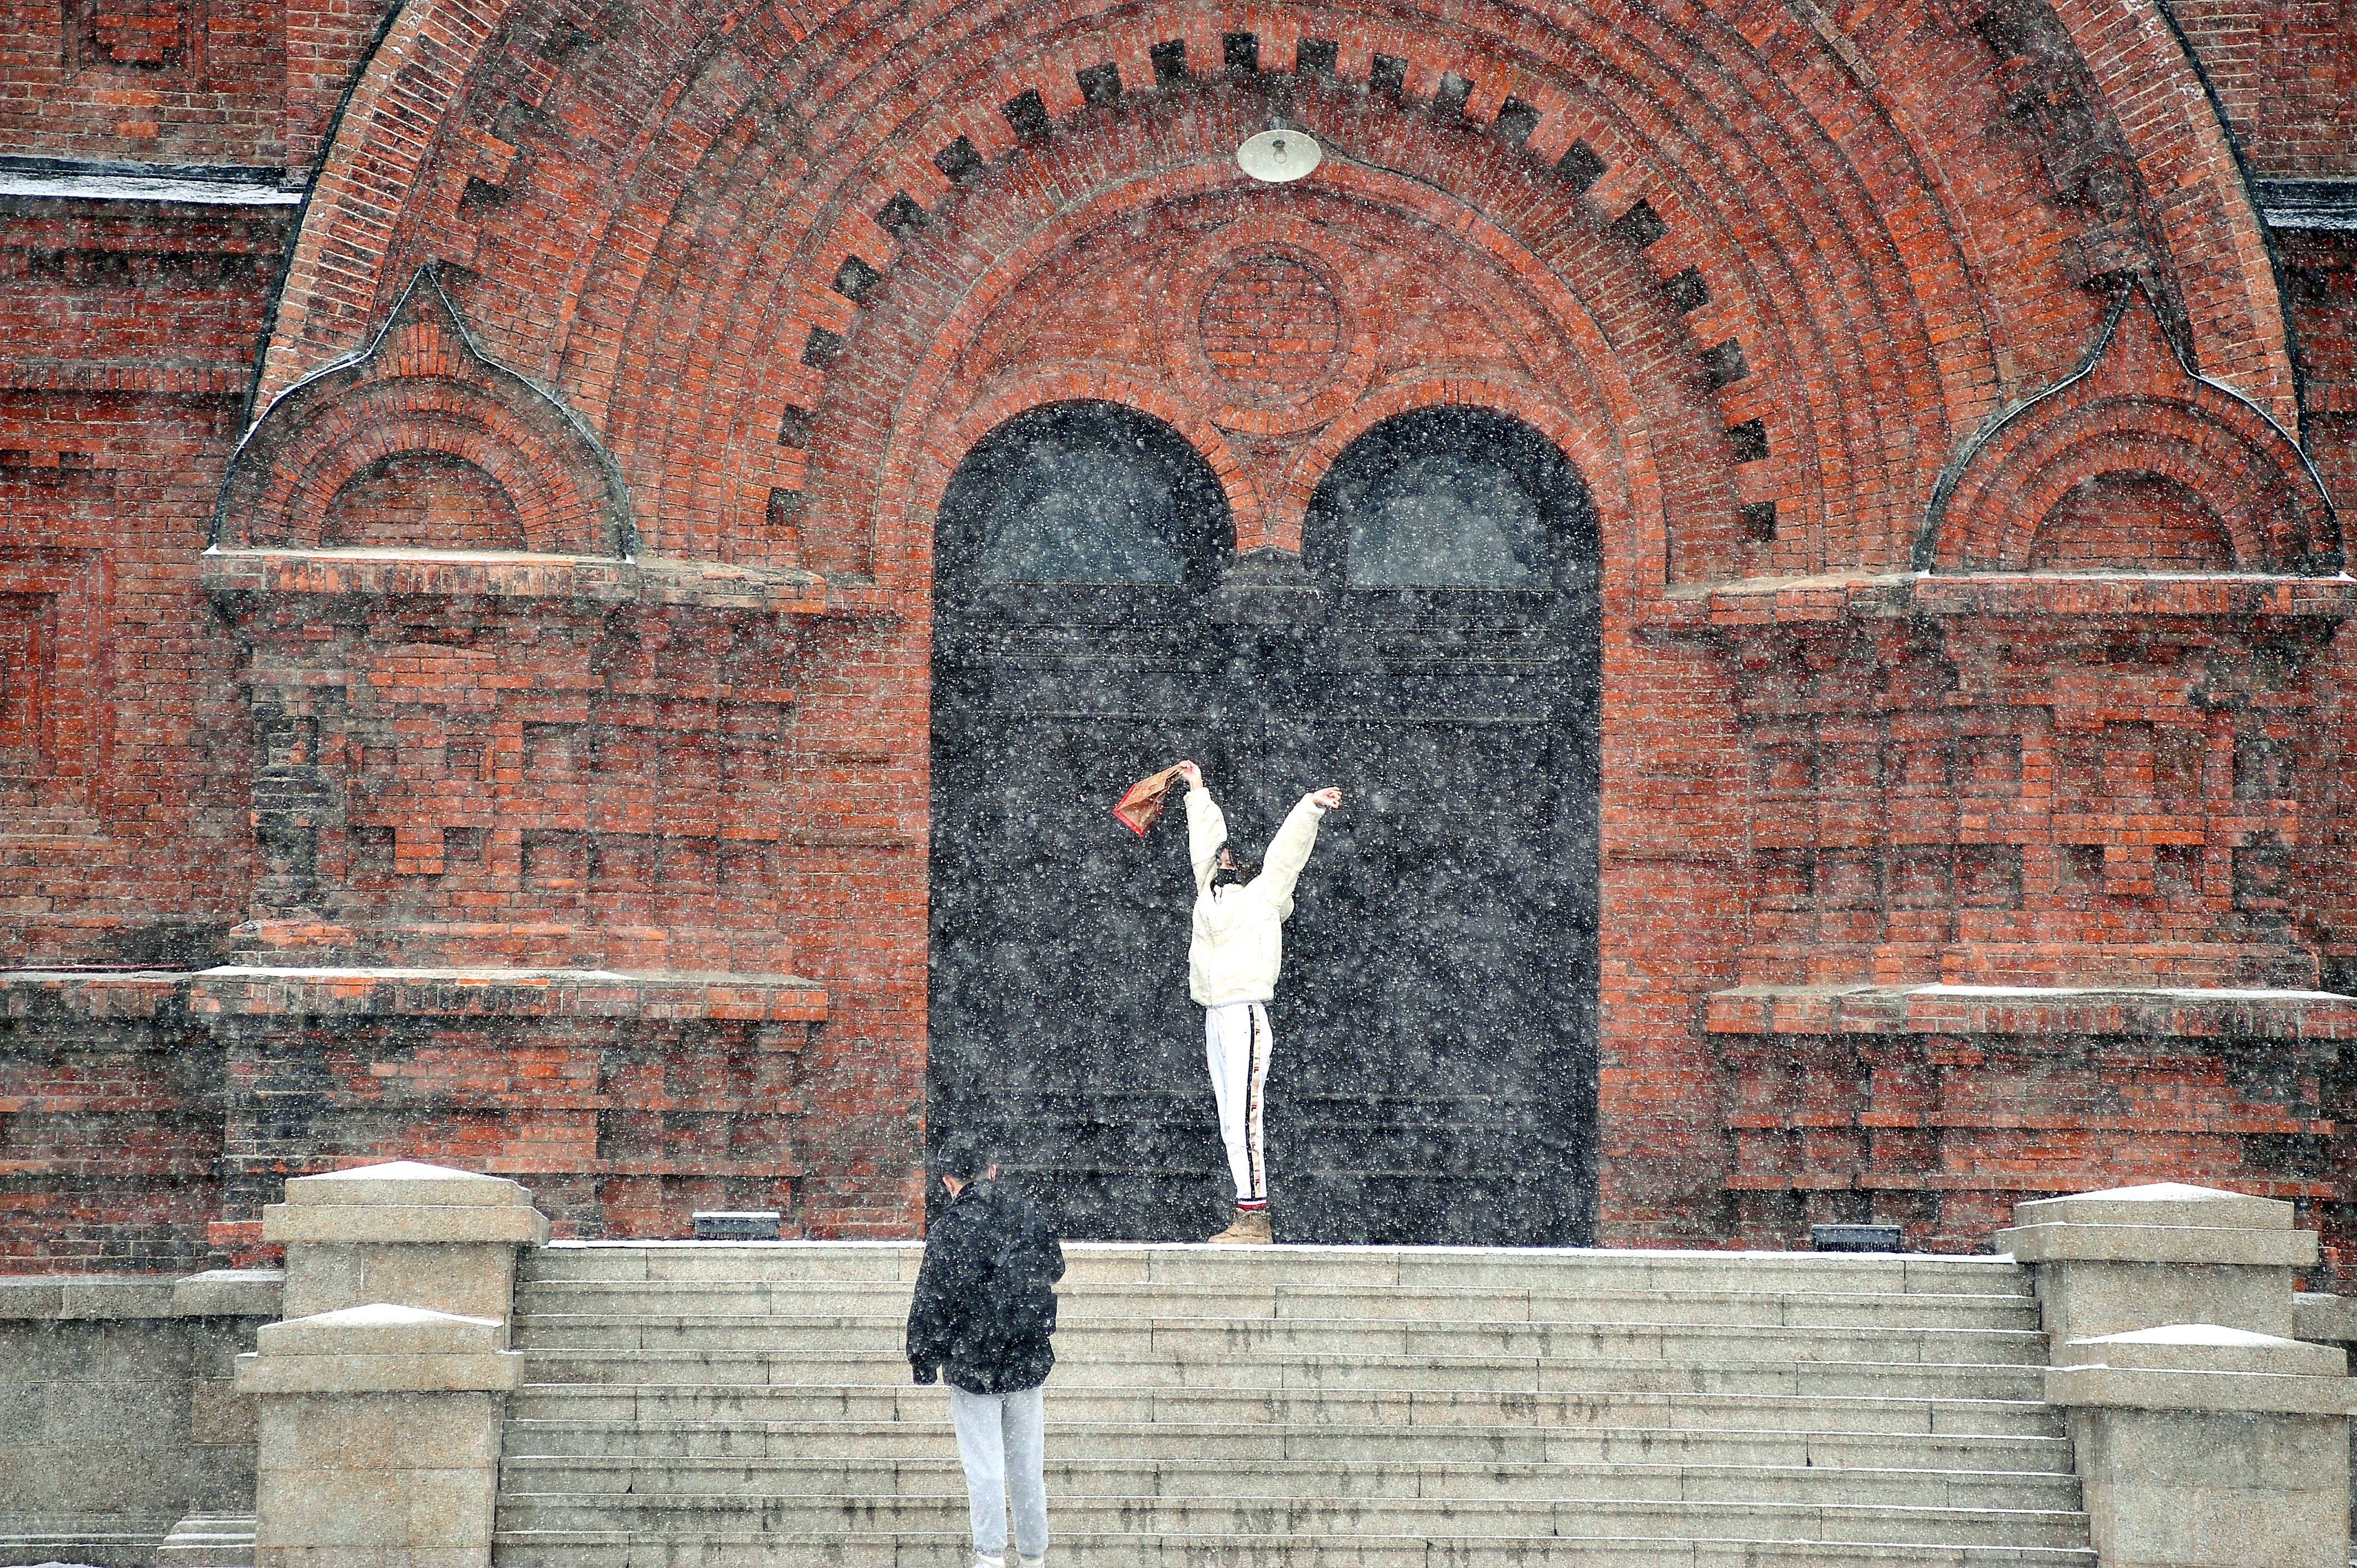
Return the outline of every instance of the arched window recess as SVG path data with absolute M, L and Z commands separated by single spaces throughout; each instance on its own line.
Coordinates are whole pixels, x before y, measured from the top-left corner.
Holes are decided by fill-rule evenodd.
M 1530 424 L 1492 409 L 1451 404 L 1410 411 L 1371 427 L 1340 454 L 1315 489 L 1305 524 L 1305 566 L 1315 582 L 1360 612 L 1487 604 L 1536 609 L 1542 602 L 1596 592 L 1598 555 L 1593 509 L 1586 484 L 1555 444 Z
M 1233 533 L 1224 490 L 1208 462 L 1169 424 L 1118 403 L 1088 401 L 1046 404 L 1013 417 L 982 438 L 962 461 L 944 493 L 937 521 L 939 596 L 942 600 L 1000 612 L 1067 614 L 1097 603 L 1113 611 L 1133 610 L 1199 596 L 1210 588 Z

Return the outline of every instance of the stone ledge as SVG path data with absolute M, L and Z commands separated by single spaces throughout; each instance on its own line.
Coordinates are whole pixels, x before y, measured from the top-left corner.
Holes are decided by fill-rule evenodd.
M 2070 1407 L 2344 1416 L 2357 1411 L 2357 1379 L 2190 1370 L 2163 1371 L 2083 1365 L 2046 1369 L 2043 1397 L 2047 1404 Z
M 402 1159 L 291 1178 L 285 1185 L 284 1203 L 294 1207 L 384 1206 L 406 1207 L 530 1208 L 532 1195 L 521 1185 L 502 1177 Z
M 2022 1264 L 2074 1262 L 2310 1267 L 2319 1260 L 2319 1245 L 2316 1232 L 2168 1225 L 2047 1224 L 2001 1230 L 1992 1232 L 1990 1245 Z
M 175 1275 L 79 1275 L 63 1274 L 0 1277 L 0 1320 L 92 1321 L 170 1318 L 174 1316 Z
M 25 1019 L 53 1013 L 85 1018 L 150 1019 L 179 1002 L 189 972 L 151 971 L 123 972 L 27 969 L 0 971 L 0 1018 Z
M 2272 229 L 2357 232 L 2357 181 L 2346 178 L 2292 178 L 2253 181 L 2253 189 L 2266 224 Z
M 261 1235 L 265 1242 L 339 1246 L 420 1244 L 463 1245 L 544 1245 L 549 1237 L 550 1221 L 532 1207 L 530 1191 L 510 1179 L 414 1161 L 395 1160 L 298 1177 L 287 1181 L 285 1201 L 264 1208 Z M 360 1323 L 330 1316 L 336 1323 Z
M 1852 1170 L 1738 1172 L 1721 1182 L 1723 1190 L 1780 1192 L 1845 1191 L 2000 1195 L 2008 1200 L 2024 1192 L 2065 1194 L 2085 1190 L 2117 1174 L 2099 1168 L 2053 1167 L 2038 1170 L 1887 1171 Z M 2273 1178 L 2251 1183 L 2278 1197 L 2329 1201 L 2338 1199 L 2342 1188 L 2329 1181 L 2298 1181 Z M 1928 1116 L 1910 1125 L 1943 1130 L 1957 1125 L 1972 1131 L 2040 1127 L 2037 1120 L 1985 1118 L 1954 1122 Z M 2057 1118 L 2051 1126 L 2083 1129 L 2087 1123 Z M 1779 1127 L 1804 1125 L 1796 1119 Z
M 141 1320 L 221 1316 L 275 1317 L 279 1313 L 283 1272 L 221 1270 L 183 1276 L 154 1275 L 0 1275 L 0 1320 L 78 1321 Z
M 711 561 L 582 556 L 522 552 L 480 552 L 415 549 L 215 549 L 201 556 L 200 586 L 210 595 L 494 597 L 556 598 L 601 604 L 640 604 L 818 616 L 827 610 L 827 585 L 817 575 L 793 568 L 740 566 Z
M 2016 1228 L 2088 1227 L 2145 1228 L 2149 1227 L 2228 1228 L 2288 1233 L 2296 1227 L 2296 1208 L 2292 1203 L 2225 1189 L 2173 1182 L 2162 1182 L 2083 1192 L 2019 1204 L 2015 1210 Z
M 264 1326 L 257 1331 L 257 1351 L 238 1357 L 234 1382 L 240 1393 L 259 1394 L 507 1391 L 521 1386 L 523 1357 L 504 1348 L 506 1326 L 497 1321 L 391 1303 L 372 1303 Z
M 652 1016 L 690 1022 L 821 1023 L 828 1016 L 828 993 L 821 983 L 791 975 L 553 969 L 293 968 L 233 965 L 195 972 L 0 970 L 0 1019 L 34 1019 L 48 1015 L 90 1019 L 140 1020 L 183 1011 L 200 1025 L 244 1015 L 361 1015 L 615 1018 Z
M 2347 1375 L 2347 1357 L 2341 1349 L 2204 1322 L 2166 1325 L 2071 1340 L 2068 1347 L 2085 1355 L 2073 1365 L 2101 1365 L 2127 1369 L 2253 1373 L 2336 1378 Z
M 2357 1039 L 2357 997 L 2314 991 L 2119 987 L 2009 987 L 1943 984 L 1860 985 L 1747 986 L 1713 993 L 1706 998 L 1706 1030 L 1711 1034 L 2112 1036 L 2170 1038 Z
M 426 1355 L 296 1355 L 264 1358 L 250 1352 L 238 1358 L 233 1386 L 239 1394 L 253 1395 L 511 1391 L 522 1384 L 524 1358 L 519 1351 L 479 1354 Z
M 683 1021 L 823 1022 L 827 1015 L 827 991 L 816 982 L 783 975 L 631 972 L 598 970 L 315 969 L 226 966 L 191 975 L 188 1005 L 200 1020 L 240 1016 L 363 1015 L 443 1016 L 662 1017 Z
M 172 1309 L 175 1316 L 278 1316 L 282 1310 L 285 1272 L 279 1269 L 255 1270 L 227 1269 L 203 1272 L 177 1281 L 172 1294 Z
M 2294 1297 L 2294 1317 L 2297 1337 L 2308 1341 L 2339 1345 L 2357 1344 L 2357 1298 L 2299 1291 Z
M 266 1243 L 338 1245 L 437 1244 L 497 1244 L 542 1245 L 549 1239 L 550 1220 L 530 1208 L 492 1208 L 449 1204 L 403 1206 L 372 1204 L 339 1205 L 313 1203 L 306 1205 L 271 1205 L 264 1207 L 261 1236 Z
M 267 1325 L 257 1331 L 256 1353 L 264 1357 L 292 1356 L 485 1355 L 504 1351 L 505 1326 L 498 1321 L 393 1303 L 371 1303 Z
M 2065 1352 L 2084 1359 L 2044 1372 L 2046 1402 L 2068 1407 L 2329 1415 L 2346 1415 L 2357 1410 L 2357 1380 L 2345 1376 L 2346 1355 L 2336 1349 L 2210 1324 L 2180 1324 L 2071 1340 Z
M 1729 631 L 1855 619 L 1985 616 L 2061 618 L 2090 617 L 2266 617 L 2341 620 L 2357 615 L 2357 579 L 2250 573 L 2094 573 L 1903 574 L 1767 578 L 1671 592 L 1651 611 L 1646 625 L 1663 631 Z

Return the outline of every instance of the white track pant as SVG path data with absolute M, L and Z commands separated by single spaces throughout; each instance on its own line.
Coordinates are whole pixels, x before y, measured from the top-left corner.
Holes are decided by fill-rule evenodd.
M 1239 1208 L 1264 1208 L 1267 1199 L 1263 1131 L 1265 1090 L 1272 1038 L 1265 1004 L 1239 1003 L 1206 1009 L 1207 1062 L 1217 1104 L 1221 1129 L 1236 1188 Z
M 977 1557 L 1003 1558 L 1007 1540 L 1008 1503 L 1013 1502 L 1015 1543 L 1019 1556 L 1039 1558 L 1048 1550 L 1048 1530 L 1043 1473 L 1043 1390 L 1038 1388 L 1002 1394 L 979 1394 L 951 1389 L 952 1417 L 968 1484 L 973 1538 Z

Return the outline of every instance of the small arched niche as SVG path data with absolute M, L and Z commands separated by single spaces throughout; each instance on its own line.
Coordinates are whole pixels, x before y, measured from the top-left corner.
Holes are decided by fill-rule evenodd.
M 1585 483 L 1554 443 L 1534 427 L 1508 414 L 1480 407 L 1452 405 L 1413 410 L 1363 432 L 1335 461 L 1313 494 L 1305 531 L 1305 547 L 1313 573 L 1349 590 L 1544 594 L 1593 584 L 1597 557 L 1592 505 Z
M 2214 510 L 2192 489 L 2167 476 L 2144 470 L 2094 474 L 2074 485 L 2041 519 L 2033 539 L 2029 563 L 2031 570 L 2084 571 L 2197 572 L 2232 569 L 2235 559 L 2229 530 Z
M 329 501 L 322 521 L 320 542 L 324 547 L 417 547 L 479 551 L 522 551 L 528 546 L 518 510 L 505 488 L 490 472 L 460 456 L 435 451 L 407 451 L 379 457 L 345 482 Z
M 1046 589 L 1201 590 L 1211 584 L 1232 528 L 1225 493 L 1210 464 L 1169 424 L 1121 403 L 1086 400 L 1042 405 L 1006 420 L 974 446 L 952 478 L 938 512 L 939 571 L 950 594 Z

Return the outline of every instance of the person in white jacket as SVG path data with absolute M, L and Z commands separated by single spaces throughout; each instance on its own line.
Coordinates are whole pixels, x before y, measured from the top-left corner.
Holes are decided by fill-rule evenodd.
M 1228 828 L 1192 760 L 1178 764 L 1189 789 L 1186 799 L 1190 858 L 1198 892 L 1193 910 L 1189 961 L 1190 995 L 1205 1008 L 1207 1061 L 1236 1193 L 1236 1218 L 1229 1229 L 1210 1239 L 1216 1243 L 1267 1243 L 1271 1239 L 1263 1137 L 1263 1100 L 1272 1039 L 1266 1012 L 1282 964 L 1282 926 L 1294 910 L 1293 893 L 1313 847 L 1322 817 L 1341 804 L 1340 789 L 1329 787 L 1305 796 L 1287 815 L 1257 870 L 1237 860 L 1228 843 Z

